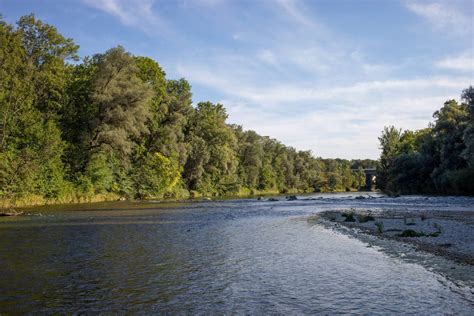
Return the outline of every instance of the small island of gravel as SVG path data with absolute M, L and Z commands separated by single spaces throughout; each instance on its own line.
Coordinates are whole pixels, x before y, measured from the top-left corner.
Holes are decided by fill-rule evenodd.
M 342 210 L 326 211 L 318 214 L 319 222 L 341 231 L 345 228 L 355 229 L 355 238 L 359 234 L 366 234 L 382 238 L 410 244 L 423 251 L 448 258 L 460 263 L 474 265 L 474 211 L 425 211 L 421 212 L 394 210 L 386 211 L 351 209 L 349 210 Z

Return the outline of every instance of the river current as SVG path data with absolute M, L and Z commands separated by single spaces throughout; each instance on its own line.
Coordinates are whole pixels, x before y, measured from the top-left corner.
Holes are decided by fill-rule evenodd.
M 327 314 L 342 313 L 365 314 L 474 314 L 473 288 L 461 288 L 421 264 L 388 254 L 357 239 L 313 223 L 308 218 L 323 210 L 349 208 L 474 211 L 474 198 L 413 196 L 394 199 L 381 197 L 371 193 L 373 199 L 357 200 L 349 194 L 323 194 L 299 197 L 297 201 L 286 201 L 282 196 L 275 202 L 247 199 L 175 203 L 145 202 L 118 202 L 36 208 L 27 216 L 0 219 L 0 313 L 114 313 L 220 314 L 224 313 L 251 314 Z

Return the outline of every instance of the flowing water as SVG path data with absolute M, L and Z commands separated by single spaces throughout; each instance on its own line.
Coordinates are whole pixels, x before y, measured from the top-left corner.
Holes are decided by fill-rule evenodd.
M 446 209 L 474 211 L 474 199 L 458 197 L 404 197 L 396 199 L 384 198 L 357 200 L 345 194 L 305 196 L 296 201 L 269 202 L 252 199 L 178 203 L 124 202 L 61 206 L 38 209 L 29 216 L 0 219 L 0 313 L 98 313 L 180 313 L 207 314 L 237 313 L 266 314 L 337 313 L 386 314 L 395 313 L 428 314 L 474 314 L 473 289 L 456 286 L 440 274 L 431 271 L 420 264 L 390 255 L 357 239 L 338 233 L 308 221 L 309 216 L 323 210 L 354 207 L 377 209 Z

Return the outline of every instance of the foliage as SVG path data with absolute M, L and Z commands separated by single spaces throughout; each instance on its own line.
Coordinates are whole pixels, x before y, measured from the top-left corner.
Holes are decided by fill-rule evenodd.
M 422 232 L 418 232 L 414 230 L 410 229 L 406 229 L 408 230 L 403 230 L 402 233 L 401 233 L 396 236 L 403 237 L 422 237 L 426 235 L 426 234 Z
M 382 234 L 384 229 L 384 223 L 382 222 L 375 222 L 375 225 L 377 233 Z
M 474 147 L 473 134 L 474 89 L 470 87 L 463 91 L 461 99 L 465 102 L 459 103 L 454 100 L 447 100 L 441 109 L 435 112 L 433 116 L 435 120 L 428 128 L 416 131 L 407 130 L 403 132 L 393 127 L 386 127 L 379 139 L 382 151 L 377 176 L 377 187 L 387 192 L 399 192 L 407 194 L 427 193 L 456 194 L 474 195 L 474 183 L 471 179 L 474 175 Z
M 345 217 L 345 222 L 354 222 L 357 220 L 354 217 L 354 213 L 352 212 L 347 212 L 342 214 L 342 217 Z
M 365 223 L 369 221 L 375 221 L 375 218 L 370 214 L 362 214 L 358 216 L 359 223 Z
M 146 198 L 162 196 L 165 192 L 170 191 L 179 183 L 181 175 L 181 168 L 176 162 L 157 152 L 153 153 L 148 152 L 143 155 L 135 166 L 133 174 L 134 189 L 138 198 Z
M 200 101 L 193 107 L 191 85 L 184 79 L 170 80 L 156 60 L 142 56 L 134 56 L 120 46 L 112 48 L 103 53 L 79 59 L 77 54 L 78 46 L 70 39 L 64 37 L 53 27 L 29 15 L 21 18 L 16 26 L 0 21 L 0 199 L 17 200 L 24 199 L 71 201 L 95 200 L 97 196 L 118 196 L 134 198 L 158 198 L 170 196 L 190 196 L 243 194 L 271 192 L 299 192 L 356 190 L 365 187 L 365 174 L 363 169 L 375 167 L 376 162 L 371 160 L 324 159 L 316 157 L 309 151 L 298 151 L 275 140 L 227 123 L 227 113 L 224 105 Z M 465 156 L 471 147 L 460 148 Z

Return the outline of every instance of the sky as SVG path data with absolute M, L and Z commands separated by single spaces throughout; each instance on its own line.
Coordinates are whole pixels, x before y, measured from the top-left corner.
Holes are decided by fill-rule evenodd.
M 462 90 L 474 84 L 474 1 L 464 0 L 253 0 L 0 0 L 0 12 L 8 23 L 15 23 L 21 15 L 33 13 L 40 19 L 57 27 L 63 35 L 74 39 L 83 57 L 120 45 L 135 55 L 151 57 L 163 67 L 169 79 L 187 78 L 192 87 L 194 105 L 203 100 L 224 104 L 229 115 L 228 122 L 242 125 L 244 129 L 251 129 L 301 150 L 311 150 L 315 156 L 327 158 L 377 158 L 380 152 L 377 138 L 385 125 L 393 125 L 402 129 L 422 129 L 433 119 L 431 115 L 449 99 L 459 99 Z

